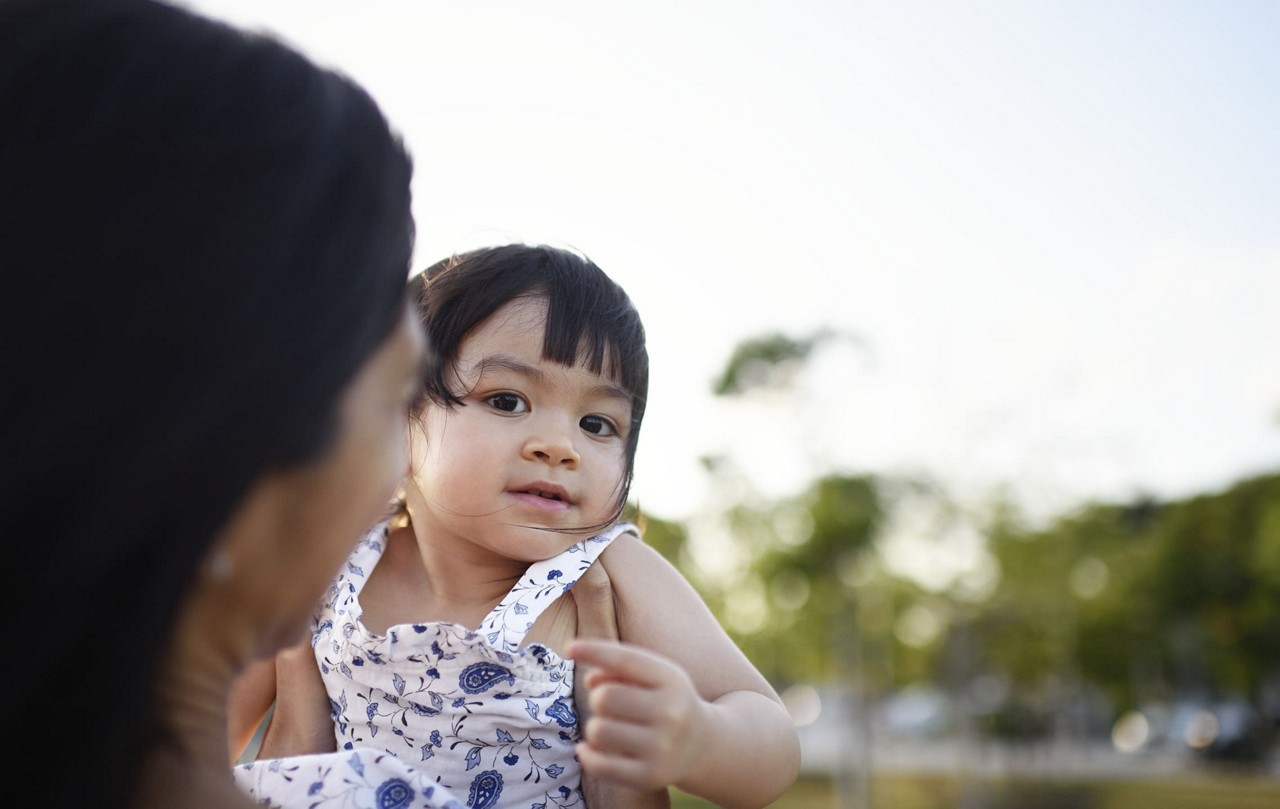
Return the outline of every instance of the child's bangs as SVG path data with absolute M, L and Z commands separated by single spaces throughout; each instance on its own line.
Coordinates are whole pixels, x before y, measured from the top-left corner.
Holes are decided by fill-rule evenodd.
M 643 398 L 646 392 L 647 368 L 644 333 L 637 313 L 628 300 L 610 280 L 603 279 L 611 288 L 595 289 L 596 284 L 584 283 L 565 284 L 556 290 L 554 277 L 548 297 L 548 309 L 544 335 L 543 358 L 565 366 L 582 367 L 616 382 L 634 397 Z

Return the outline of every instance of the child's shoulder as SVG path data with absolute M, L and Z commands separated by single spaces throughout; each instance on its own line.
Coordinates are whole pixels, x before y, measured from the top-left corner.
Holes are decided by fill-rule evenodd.
M 683 578 L 676 568 L 656 550 L 644 541 L 640 530 L 635 524 L 621 523 L 616 527 L 616 534 L 608 546 L 602 552 L 599 559 L 613 586 L 619 595 L 650 584 L 660 584 L 670 577 Z
M 641 529 L 635 524 L 631 522 L 623 520 L 615 523 L 598 535 L 597 539 L 607 539 L 611 541 L 625 535 L 631 535 L 638 539 L 642 537 Z
M 638 531 L 626 531 L 620 533 L 602 553 L 598 562 L 607 576 L 601 586 L 610 590 L 616 613 L 616 624 L 619 639 L 669 653 L 685 644 L 684 636 L 703 639 L 721 630 L 700 596 L 685 575 L 655 548 L 643 541 Z
M 607 567 L 603 560 L 607 558 L 617 558 L 628 555 L 627 547 L 634 545 L 644 545 L 640 528 L 632 522 L 621 521 L 614 524 L 582 543 L 582 547 L 587 549 L 592 559 L 597 559 Z M 617 548 L 624 548 L 624 550 L 614 550 Z

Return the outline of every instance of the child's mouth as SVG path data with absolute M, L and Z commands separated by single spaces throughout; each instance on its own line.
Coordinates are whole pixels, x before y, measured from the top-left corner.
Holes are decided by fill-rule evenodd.
M 512 495 L 525 502 L 540 507 L 564 508 L 570 505 L 567 493 L 557 487 L 551 487 L 532 486 L 512 491 Z

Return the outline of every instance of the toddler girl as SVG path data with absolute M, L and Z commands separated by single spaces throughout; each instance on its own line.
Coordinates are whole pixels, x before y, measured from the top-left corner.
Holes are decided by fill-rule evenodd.
M 378 525 L 359 543 L 331 588 L 314 622 L 313 651 L 330 699 L 339 747 L 374 747 L 419 764 L 472 807 L 568 807 L 582 804 L 579 766 L 598 778 L 646 790 L 676 787 L 722 806 L 765 806 L 795 782 L 799 759 L 795 729 L 772 687 L 729 639 L 689 583 L 620 518 L 627 499 L 647 392 L 648 363 L 643 324 L 625 292 L 595 265 L 572 252 L 540 246 L 509 245 L 470 252 L 435 264 L 419 277 L 421 318 L 435 356 L 410 423 L 411 462 L 400 514 Z M 592 564 L 603 565 L 615 594 L 619 643 L 579 640 L 572 600 L 561 597 Z M 573 695 L 573 664 L 590 666 L 591 718 L 583 728 Z

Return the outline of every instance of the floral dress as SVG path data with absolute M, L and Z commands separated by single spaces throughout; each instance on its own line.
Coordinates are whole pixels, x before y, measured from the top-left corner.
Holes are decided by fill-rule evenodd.
M 329 695 L 339 748 L 368 754 L 383 750 L 435 776 L 435 781 L 473 809 L 496 807 L 543 808 L 583 806 L 579 767 L 574 748 L 580 737 L 573 695 L 573 663 L 536 642 L 521 649 L 526 634 L 545 609 L 573 585 L 617 535 L 639 529 L 622 522 L 601 534 L 577 543 L 553 558 L 533 563 L 507 595 L 474 630 L 448 621 L 392 625 L 384 636 L 371 631 L 361 623 L 360 591 L 386 547 L 387 525 L 381 524 L 360 541 L 323 601 L 314 622 L 313 649 Z
M 458 809 L 465 809 L 465 804 L 436 782 L 434 774 L 426 768 L 415 768 L 385 752 L 373 750 L 349 750 L 330 753 L 253 761 L 235 766 L 232 771 L 237 785 L 260 805 L 285 809 Z

